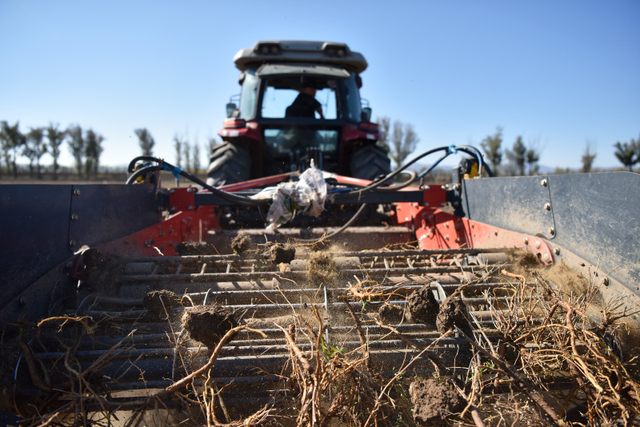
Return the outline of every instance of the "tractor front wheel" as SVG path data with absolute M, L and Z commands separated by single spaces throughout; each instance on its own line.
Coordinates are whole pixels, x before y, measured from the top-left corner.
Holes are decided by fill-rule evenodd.
M 237 143 L 226 142 L 213 148 L 210 158 L 210 163 L 207 172 L 207 184 L 216 187 L 246 181 L 250 179 L 251 161 L 251 156 L 248 148 L 241 144 Z

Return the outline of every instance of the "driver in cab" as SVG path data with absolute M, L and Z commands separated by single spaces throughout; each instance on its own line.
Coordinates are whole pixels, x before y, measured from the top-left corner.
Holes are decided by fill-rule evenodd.
M 315 81 L 308 81 L 302 84 L 303 86 L 299 94 L 291 105 L 286 110 L 285 117 L 289 118 L 294 117 L 315 118 L 315 112 L 319 113 L 321 119 L 324 119 L 321 103 L 315 99 L 317 88 Z

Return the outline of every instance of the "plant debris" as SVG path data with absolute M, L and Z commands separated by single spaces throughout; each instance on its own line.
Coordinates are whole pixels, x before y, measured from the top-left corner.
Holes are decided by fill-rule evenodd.
M 251 247 L 251 239 L 249 235 L 244 234 L 238 235 L 232 239 L 231 243 L 231 247 L 235 254 L 243 254 L 248 251 Z

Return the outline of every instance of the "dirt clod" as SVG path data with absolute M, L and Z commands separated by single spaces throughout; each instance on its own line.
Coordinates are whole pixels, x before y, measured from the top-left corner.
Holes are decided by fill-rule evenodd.
M 279 243 L 275 243 L 271 248 L 271 261 L 274 265 L 278 265 L 281 263 L 289 264 L 295 257 L 296 252 L 295 247 L 287 247 L 284 245 Z
M 429 285 L 425 285 L 424 287 L 411 293 L 407 298 L 407 308 L 411 321 L 414 323 L 433 324 L 436 320 L 438 313 L 438 304 Z
M 189 255 L 217 255 L 218 253 L 214 245 L 206 243 L 192 242 L 183 242 L 175 244 L 175 248 L 177 254 L 182 256 Z
M 183 317 L 182 322 L 183 327 L 187 330 L 191 338 L 204 344 L 212 351 L 218 343 L 227 332 L 234 327 L 239 326 L 232 310 L 218 305 L 201 305 L 188 310 Z
M 308 279 L 312 282 L 324 281 L 331 282 L 335 281 L 338 275 L 337 268 L 335 262 L 331 256 L 322 252 L 316 252 L 311 255 L 307 263 L 307 273 Z
M 159 290 L 148 292 L 143 299 L 143 306 L 150 312 L 156 314 L 165 314 L 165 308 L 168 313 L 173 307 L 179 304 L 180 300 L 176 294 L 167 290 Z
M 448 297 L 447 297 L 440 307 L 440 310 L 436 319 L 436 327 L 442 335 L 454 327 L 454 325 L 465 331 L 469 329 L 468 315 L 467 308 L 459 294 L 456 293 Z
M 234 252 L 238 254 L 242 254 L 249 250 L 251 246 L 251 238 L 247 235 L 237 235 L 231 242 L 231 247 Z
M 402 308 L 389 304 L 384 304 L 378 309 L 378 313 L 382 322 L 386 324 L 396 324 L 402 321 L 403 316 L 403 312 Z
M 414 419 L 419 423 L 423 423 L 427 425 L 449 425 L 444 418 L 452 414 L 458 413 L 464 409 L 466 405 L 465 400 L 459 395 L 451 378 L 443 378 L 439 379 L 429 378 L 431 379 L 415 381 L 410 385 L 411 402 L 414 408 Z

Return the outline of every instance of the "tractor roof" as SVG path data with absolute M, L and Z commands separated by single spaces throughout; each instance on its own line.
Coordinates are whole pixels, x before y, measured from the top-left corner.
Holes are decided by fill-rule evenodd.
M 234 62 L 237 68 L 244 72 L 251 64 L 292 62 L 301 63 L 309 63 L 337 65 L 351 70 L 360 73 L 366 69 L 368 64 L 362 54 L 350 50 L 346 44 L 340 43 L 309 41 L 260 41 L 252 47 L 240 50 L 234 57 Z

